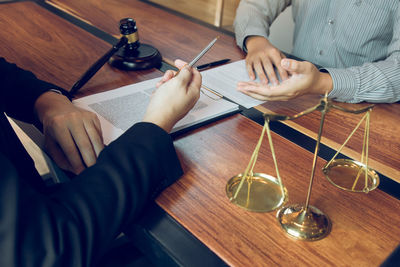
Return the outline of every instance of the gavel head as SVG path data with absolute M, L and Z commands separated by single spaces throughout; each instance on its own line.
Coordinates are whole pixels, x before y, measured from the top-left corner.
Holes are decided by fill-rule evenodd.
M 114 67 L 125 70 L 140 70 L 147 69 L 155 67 L 161 67 L 162 57 L 159 51 L 154 47 L 148 44 L 142 43 L 139 42 L 138 31 L 136 26 L 136 22 L 131 18 L 125 18 L 120 20 L 119 28 L 121 33 L 128 41 L 123 47 L 119 48 L 117 52 L 109 59 L 109 63 Z
M 140 46 L 138 33 L 135 20 L 131 18 L 125 18 L 120 20 L 120 24 L 119 28 L 122 35 L 126 37 L 128 40 L 128 42 L 126 46 L 127 49 L 134 50 L 138 48 Z

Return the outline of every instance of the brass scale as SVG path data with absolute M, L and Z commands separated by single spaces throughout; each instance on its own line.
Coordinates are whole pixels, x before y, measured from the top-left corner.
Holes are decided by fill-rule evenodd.
M 295 115 L 290 116 L 275 114 L 263 114 L 265 120 L 261 135 L 249 162 L 244 172 L 231 178 L 226 184 L 226 193 L 231 203 L 250 211 L 259 212 L 267 212 L 278 210 L 277 217 L 279 224 L 290 237 L 300 240 L 311 241 L 319 240 L 327 236 L 331 229 L 331 222 L 328 216 L 317 208 L 309 204 L 319 147 L 326 113 L 332 108 L 355 114 L 365 114 L 330 161 L 326 163 L 322 170 L 326 178 L 335 186 L 346 191 L 367 193 L 377 187 L 379 183 L 379 177 L 376 172 L 368 167 L 368 151 L 370 114 L 374 105 L 357 110 L 351 110 L 335 105 L 325 96 L 317 105 Z M 309 186 L 305 204 L 297 204 L 285 205 L 288 199 L 288 193 L 282 182 L 279 172 L 269 126 L 269 121 L 277 121 L 292 120 L 308 114 L 316 110 L 321 112 L 321 118 L 313 160 Z M 340 152 L 360 126 L 364 120 L 365 122 L 363 143 L 360 161 L 336 158 Z M 267 134 L 270 148 L 276 172 L 276 177 L 261 173 L 254 173 L 253 171 L 265 133 Z

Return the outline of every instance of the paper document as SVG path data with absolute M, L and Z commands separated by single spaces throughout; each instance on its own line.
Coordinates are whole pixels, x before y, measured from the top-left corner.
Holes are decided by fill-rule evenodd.
M 97 113 L 100 120 L 105 144 L 109 144 L 134 124 L 141 121 L 144 115 L 152 93 L 156 89 L 155 84 L 162 79 L 161 77 L 122 87 L 105 92 L 92 95 L 74 100 L 73 103 L 77 106 L 93 112 Z M 200 94 L 200 98 L 192 110 L 182 119 L 176 124 L 172 131 L 175 132 L 180 130 L 235 111 L 239 109 L 238 105 L 225 100 L 214 95 L 207 91 Z
M 201 72 L 202 76 L 202 81 L 204 85 L 226 97 L 234 102 L 248 108 L 250 108 L 266 102 L 258 100 L 246 95 L 241 92 L 236 90 L 237 83 L 241 81 L 250 81 L 246 68 L 245 64 L 245 60 L 242 60 L 231 63 L 215 68 Z M 255 82 L 259 82 L 258 78 Z

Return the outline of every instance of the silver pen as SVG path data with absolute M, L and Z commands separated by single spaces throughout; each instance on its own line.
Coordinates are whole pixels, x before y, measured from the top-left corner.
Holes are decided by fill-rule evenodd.
M 193 60 L 191 62 L 184 66 L 188 66 L 192 67 L 209 49 L 213 46 L 219 37 L 218 35 L 217 37 L 210 42 Z M 174 76 L 175 77 L 179 74 L 180 70 L 184 67 L 182 67 L 182 68 L 177 71 Z
M 207 47 L 206 47 L 191 61 L 188 65 L 188 66 L 193 67 L 194 64 L 209 50 L 215 43 L 219 37 L 218 35 L 217 37 L 208 44 Z

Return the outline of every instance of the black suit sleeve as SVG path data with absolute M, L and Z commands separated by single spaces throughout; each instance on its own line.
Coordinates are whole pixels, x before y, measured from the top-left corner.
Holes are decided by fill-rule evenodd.
M 0 57 L 0 83 L 1 87 L 0 94 L 0 103 L 1 111 L 5 112 L 10 116 L 17 119 L 31 123 L 35 121 L 34 112 L 34 104 L 39 96 L 50 89 L 56 89 L 65 92 L 65 90 L 54 85 L 38 79 L 36 77 L 33 73 L 20 68 L 14 64 L 9 63 L 4 59 Z
M 107 246 L 127 224 L 134 222 L 146 206 L 158 193 L 177 179 L 183 174 L 170 136 L 156 125 L 149 123 L 138 123 L 101 152 L 96 164 L 84 171 L 72 181 L 61 185 L 49 195 L 41 195 L 26 185 L 18 175 L 12 164 L 0 152 L 0 168 L 2 172 L 0 182 L 0 256 L 0 266 L 89 266 L 103 253 Z

